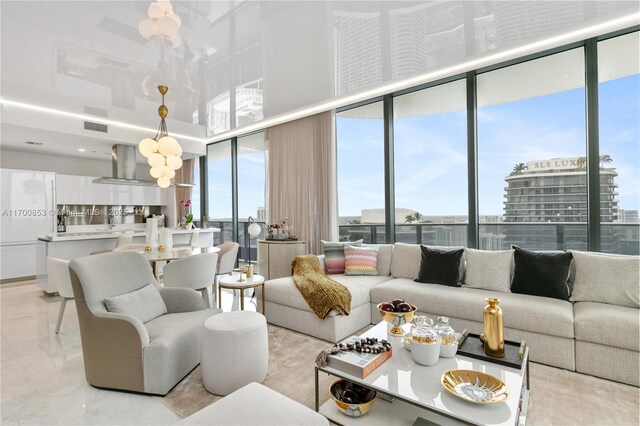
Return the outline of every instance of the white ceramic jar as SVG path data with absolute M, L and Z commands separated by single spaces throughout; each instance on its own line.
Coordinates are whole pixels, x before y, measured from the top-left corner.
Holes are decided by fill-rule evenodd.
M 440 355 L 440 343 L 438 335 L 429 327 L 415 327 L 413 331 L 411 345 L 411 350 L 412 358 L 419 364 L 427 366 L 431 366 L 436 364 Z

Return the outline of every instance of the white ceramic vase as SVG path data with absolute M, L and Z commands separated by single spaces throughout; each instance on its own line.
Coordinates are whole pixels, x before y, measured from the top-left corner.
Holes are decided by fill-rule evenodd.
M 438 341 L 430 343 L 420 343 L 415 341 L 411 341 L 411 351 L 412 357 L 414 361 L 421 365 L 430 366 L 435 365 L 438 361 L 440 354 L 440 342 Z

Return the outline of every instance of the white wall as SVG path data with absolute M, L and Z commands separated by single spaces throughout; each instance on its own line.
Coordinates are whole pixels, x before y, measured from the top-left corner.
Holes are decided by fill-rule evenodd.
M 72 175 L 107 177 L 112 176 L 112 164 L 111 160 L 106 161 L 91 159 L 83 159 L 75 157 L 60 156 L 45 154 L 40 154 L 29 152 L 13 151 L 4 149 L 0 149 L 0 168 L 48 171 Z M 148 174 L 149 167 L 143 164 L 138 164 L 136 170 L 138 179 L 152 179 Z

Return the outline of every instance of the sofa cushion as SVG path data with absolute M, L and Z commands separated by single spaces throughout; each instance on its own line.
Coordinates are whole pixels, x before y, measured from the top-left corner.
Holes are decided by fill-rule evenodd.
M 414 281 L 422 283 L 431 283 L 459 287 L 459 274 L 461 259 L 464 252 L 463 249 L 451 250 L 440 250 L 421 245 L 421 263 L 418 278 Z
M 292 277 L 284 277 L 265 282 L 265 297 L 267 301 L 302 310 L 311 311 L 311 309 L 295 285 Z M 330 278 L 344 285 L 350 292 L 352 296 L 352 300 L 351 305 L 352 309 L 370 303 L 370 289 L 375 286 L 391 279 L 390 277 L 374 276 L 358 276 L 332 275 Z M 329 315 L 336 315 L 333 312 Z
M 515 265 L 513 279 L 511 287 L 511 292 L 552 298 L 569 301 L 569 287 L 567 283 L 572 259 L 572 254 L 568 252 L 552 253 L 526 250 L 513 245 L 514 251 L 514 263 Z
M 344 273 L 345 267 L 344 246 L 347 244 L 354 246 L 360 245 L 363 240 L 359 240 L 354 242 L 328 242 L 322 240 L 321 242 L 323 247 L 325 272 L 328 274 L 340 274 Z
M 586 302 L 579 302 L 574 304 L 575 336 L 576 340 L 584 341 L 637 351 L 640 349 L 640 310 L 632 308 L 600 303 Z
M 391 272 L 391 266 L 394 244 L 363 244 L 363 246 L 368 247 L 377 247 L 378 249 L 377 267 L 378 275 L 383 276 L 389 276 Z
M 572 296 L 570 300 L 577 302 L 596 302 L 635 308 L 640 308 L 640 256 L 628 256 L 572 251 L 575 267 L 575 276 Z
M 465 287 L 482 289 L 503 292 L 510 292 L 511 280 L 511 275 L 513 264 L 513 250 L 494 251 L 480 250 L 465 248 L 466 268 L 464 282 Z
M 417 283 L 409 279 L 401 278 L 392 280 L 379 284 L 371 289 L 371 302 L 375 304 L 401 297 L 408 302 L 417 305 L 418 311 L 483 323 L 483 309 L 486 305 L 485 298 L 490 297 L 498 297 L 501 301 L 499 305 L 503 309 L 505 327 L 561 337 L 573 338 L 573 308 L 571 302 L 554 299 L 519 294 L 494 292 L 478 289 Z
M 137 290 L 116 296 L 107 298 L 103 301 L 109 312 L 120 313 L 132 316 L 145 323 L 167 313 L 167 308 L 158 289 L 151 283 Z
M 421 262 L 421 249 L 419 244 L 415 244 L 395 243 L 393 249 L 393 254 L 390 271 L 393 278 L 403 278 L 416 279 L 418 278 Z M 458 246 L 426 246 L 433 249 L 450 250 L 462 249 L 464 247 Z M 464 256 L 463 256 L 460 263 L 459 279 L 460 283 L 463 279 L 465 263 Z
M 378 274 L 377 268 L 378 252 L 378 247 L 372 246 L 358 246 L 344 245 L 345 265 L 345 269 L 344 274 L 348 276 L 377 276 Z

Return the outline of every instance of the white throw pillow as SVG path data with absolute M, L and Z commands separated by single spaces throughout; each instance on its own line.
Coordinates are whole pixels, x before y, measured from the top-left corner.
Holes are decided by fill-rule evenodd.
M 571 251 L 575 268 L 575 278 L 572 295 L 570 300 L 574 302 L 595 302 L 635 308 L 640 308 L 640 257 L 576 251 Z
M 464 283 L 464 287 L 483 289 L 501 292 L 510 292 L 512 269 L 513 271 L 513 250 L 495 251 L 488 251 L 465 248 L 466 268 Z
M 126 314 L 134 317 L 145 323 L 151 320 L 167 313 L 167 308 L 158 289 L 152 284 L 148 284 L 140 289 L 117 296 L 111 297 L 104 300 L 105 306 L 109 312 Z

